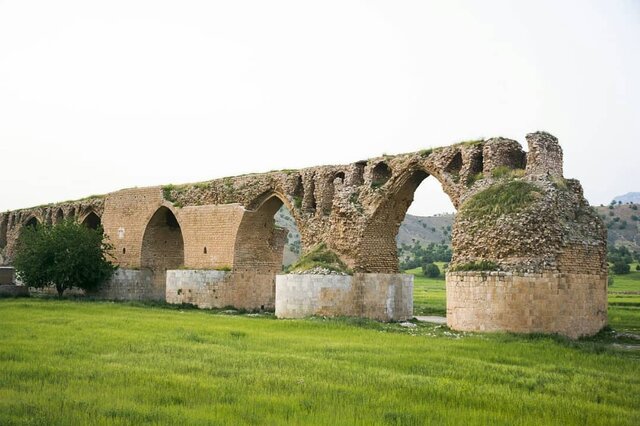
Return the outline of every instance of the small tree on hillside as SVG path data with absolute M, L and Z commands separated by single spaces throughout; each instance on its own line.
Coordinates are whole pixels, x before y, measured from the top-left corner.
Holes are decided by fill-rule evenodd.
M 108 250 L 112 249 L 111 245 L 104 241 L 103 232 L 101 228 L 94 230 L 72 221 L 66 221 L 59 224 L 45 226 L 25 227 L 19 237 L 13 264 L 21 280 L 29 286 L 39 288 L 54 285 L 60 297 L 67 288 L 75 287 L 87 290 L 94 290 L 111 277 L 115 269 L 114 265 L 106 258 Z

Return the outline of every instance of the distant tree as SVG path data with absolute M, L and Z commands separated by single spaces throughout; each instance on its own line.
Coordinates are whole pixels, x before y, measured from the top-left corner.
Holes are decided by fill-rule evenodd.
M 614 262 L 612 267 L 612 271 L 616 274 L 619 275 L 624 274 L 628 274 L 630 271 L 630 265 L 622 260 L 617 260 L 619 261 Z
M 433 263 L 427 263 L 423 264 L 422 269 L 424 276 L 432 278 L 436 278 L 440 276 L 440 271 L 437 265 Z
M 635 271 L 640 271 L 640 263 L 638 264 L 637 264 L 635 269 L 637 270 Z
M 114 265 L 107 259 L 107 251 L 114 248 L 104 240 L 103 232 L 101 227 L 95 230 L 73 221 L 65 221 L 58 224 L 24 228 L 18 240 L 14 261 L 14 265 L 19 276 L 28 286 L 40 288 L 54 285 L 60 297 L 66 289 L 74 287 L 89 290 L 95 289 L 111 277 L 115 269 Z

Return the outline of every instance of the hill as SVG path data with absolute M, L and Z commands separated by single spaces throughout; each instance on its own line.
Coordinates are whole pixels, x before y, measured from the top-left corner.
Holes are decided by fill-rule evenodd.
M 613 200 L 616 203 L 628 204 L 629 203 L 636 204 L 640 204 L 640 192 L 629 192 L 629 193 L 615 197 Z
M 608 230 L 608 242 L 609 246 L 624 246 L 633 251 L 640 251 L 640 210 L 637 204 L 610 204 L 612 205 L 594 207 L 607 226 Z

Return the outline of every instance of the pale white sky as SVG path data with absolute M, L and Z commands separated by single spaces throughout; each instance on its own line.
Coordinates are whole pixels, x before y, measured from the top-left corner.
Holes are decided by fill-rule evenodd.
M 592 204 L 608 203 L 614 195 L 640 190 L 640 1 L 592 1 L 280 1 L 0 1 L 0 211 L 112 191 L 126 187 L 188 182 L 275 169 L 347 163 L 387 153 L 407 152 L 479 137 L 504 136 L 524 142 L 526 132 L 547 130 L 558 137 L 565 151 L 565 176 L 580 179 Z M 453 209 L 435 182 L 425 182 L 418 190 L 411 214 L 430 214 Z

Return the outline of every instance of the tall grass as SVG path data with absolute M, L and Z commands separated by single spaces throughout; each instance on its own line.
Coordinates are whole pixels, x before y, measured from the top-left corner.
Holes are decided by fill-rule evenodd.
M 274 320 L 272 315 L 223 315 L 218 312 L 115 303 L 33 299 L 0 299 L 0 424 L 313 424 L 408 425 L 429 424 L 640 424 L 639 352 L 614 345 L 602 337 L 578 342 L 551 336 L 520 336 L 509 334 L 473 334 L 453 332 L 442 326 L 418 324 L 413 328 L 358 319 Z M 624 312 L 613 326 L 639 327 L 640 319 L 637 310 L 612 308 L 613 314 Z M 424 301 L 416 295 L 417 307 L 444 309 L 444 298 L 430 296 L 428 287 Z M 424 280 L 425 286 L 439 287 L 444 296 L 444 280 Z

